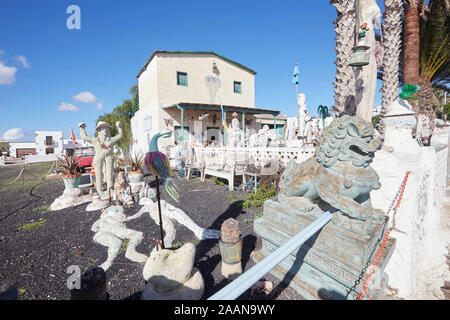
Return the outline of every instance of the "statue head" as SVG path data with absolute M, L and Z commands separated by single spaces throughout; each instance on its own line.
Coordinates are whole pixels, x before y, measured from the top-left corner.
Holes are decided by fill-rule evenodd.
M 332 167 L 337 161 L 350 162 L 355 166 L 360 167 L 367 167 L 372 161 L 374 157 L 374 153 L 382 146 L 382 141 L 373 137 L 375 133 L 372 124 L 357 116 L 350 116 L 346 115 L 340 118 L 337 118 L 328 126 L 324 128 L 322 133 L 319 138 L 318 145 L 316 148 L 315 159 L 326 167 Z
M 112 126 L 108 123 L 107 122 L 99 121 L 97 124 L 96 129 L 97 133 L 101 136 L 108 137 L 111 135 Z

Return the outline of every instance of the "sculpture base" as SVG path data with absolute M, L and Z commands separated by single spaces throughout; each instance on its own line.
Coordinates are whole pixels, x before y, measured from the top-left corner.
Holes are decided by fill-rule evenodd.
M 287 284 L 304 298 L 311 299 L 356 299 L 358 295 L 363 289 L 363 283 L 368 273 L 372 270 L 371 266 L 380 247 L 380 243 L 386 230 L 389 217 L 385 217 L 384 222 L 377 224 L 368 238 L 364 239 L 356 233 L 341 228 L 330 222 L 308 240 L 298 249 L 294 251 L 270 273 Z M 277 249 L 323 214 L 322 210 L 317 206 L 310 212 L 304 213 L 277 201 L 265 201 L 263 217 L 254 221 L 254 231 L 262 240 L 262 248 L 253 254 L 253 261 L 258 262 Z M 392 254 L 395 246 L 396 239 L 389 239 L 384 248 L 376 270 L 376 274 L 371 277 L 375 280 L 370 283 L 366 292 L 372 299 L 379 299 L 382 295 L 388 279 L 384 269 Z M 354 287 L 355 283 L 360 277 L 361 273 L 365 266 L 367 266 L 366 272 L 358 285 Z M 364 294 L 363 299 L 368 297 Z

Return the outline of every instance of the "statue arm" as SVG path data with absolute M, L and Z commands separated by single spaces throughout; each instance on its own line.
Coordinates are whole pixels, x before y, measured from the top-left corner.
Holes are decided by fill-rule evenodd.
M 117 123 L 116 124 L 116 125 L 118 129 L 118 134 L 115 136 L 111 138 L 110 143 L 112 145 L 118 142 L 123 136 L 123 130 L 121 126 L 120 127 L 120 122 L 119 122 Z
M 82 139 L 90 143 L 94 144 L 95 140 L 95 139 L 88 136 L 86 132 L 85 127 L 84 125 L 80 125 L 80 132 Z

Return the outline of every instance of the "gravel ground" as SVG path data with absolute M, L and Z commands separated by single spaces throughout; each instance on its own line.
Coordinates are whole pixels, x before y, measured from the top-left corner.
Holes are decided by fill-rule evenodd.
M 4 167 L 0 169 L 0 293 L 14 286 L 19 292 L 19 299 L 65 300 L 70 298 L 70 293 L 66 286 L 66 281 L 69 276 L 66 271 L 70 265 L 78 265 L 83 272 L 104 262 L 107 256 L 107 249 L 93 241 L 94 233 L 90 231 L 91 226 L 99 217 L 100 211 L 90 212 L 85 211 L 87 205 L 50 212 L 49 207 L 53 200 L 61 195 L 65 187 L 60 178 L 44 179 L 52 164 L 26 165 L 23 176 L 15 183 L 9 186 L 4 186 L 16 178 L 22 167 Z M 168 201 L 185 211 L 198 226 L 219 230 L 222 223 L 230 217 L 237 219 L 244 237 L 243 264 L 244 271 L 255 265 L 250 256 L 251 252 L 261 246 L 253 230 L 252 221 L 262 212 L 262 208 L 242 209 L 242 203 L 249 193 L 237 191 L 230 192 L 208 180 L 202 183 L 199 179 L 182 180 L 176 179 L 182 201 L 178 204 Z M 202 273 L 205 283 L 205 292 L 202 299 L 206 299 L 229 283 L 221 274 L 221 258 L 217 239 L 199 241 L 190 230 L 179 224 L 175 224 L 177 233 L 174 245 L 192 242 L 197 246 L 195 265 Z M 122 250 L 107 273 L 107 291 L 111 300 L 138 299 L 145 285 L 142 275 L 143 264 L 136 263 L 126 259 Z M 146 213 L 141 218 L 127 222 L 127 227 L 144 233 L 144 239 L 136 250 L 148 255 L 156 243 L 153 239 L 159 239 L 159 228 Z M 271 294 L 257 293 L 251 294 L 249 290 L 239 298 L 248 300 L 301 299 L 293 290 L 282 285 L 273 276 L 267 275 L 265 279 L 274 282 L 274 289 Z M 127 216 L 136 213 L 142 206 L 136 205 L 125 210 Z M 40 225 L 27 230 L 18 229 L 29 223 L 39 223 Z M 167 195 L 162 191 L 162 198 L 167 199 Z

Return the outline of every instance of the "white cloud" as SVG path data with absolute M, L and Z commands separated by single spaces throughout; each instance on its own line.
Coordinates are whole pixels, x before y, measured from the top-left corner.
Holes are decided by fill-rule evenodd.
M 3 134 L 3 140 L 9 141 L 13 141 L 18 140 L 24 137 L 25 135 L 25 133 L 23 129 L 21 128 L 14 128 L 16 129 L 11 129 L 7 131 Z
M 26 68 L 30 68 L 30 65 L 27 60 L 26 57 L 22 56 L 23 55 L 19 55 L 14 58 L 19 62 Z
M 15 80 L 15 73 L 17 72 L 17 68 L 13 67 L 9 67 L 4 65 L 2 61 L 0 61 L 0 85 L 10 85 L 14 84 Z
M 74 100 L 79 102 L 86 103 L 93 103 L 97 102 L 97 99 L 95 95 L 88 91 L 84 91 L 74 96 L 73 97 Z
M 102 110 L 103 106 L 103 102 L 101 101 L 99 101 L 96 105 L 95 109 L 96 108 L 98 110 Z
M 80 111 L 80 109 L 76 106 L 72 104 L 64 102 L 63 102 L 57 107 L 59 111 Z

